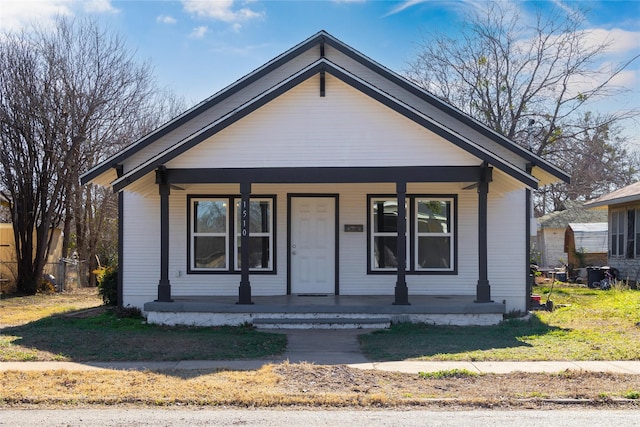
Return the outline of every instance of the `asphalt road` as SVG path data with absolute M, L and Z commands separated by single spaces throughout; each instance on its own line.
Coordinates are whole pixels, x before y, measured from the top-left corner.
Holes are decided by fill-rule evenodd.
M 640 410 L 592 410 L 588 409 L 536 410 L 475 410 L 443 411 L 409 409 L 403 410 L 327 410 L 261 409 L 253 410 L 195 409 L 164 409 L 160 408 L 144 409 L 131 408 L 85 409 L 78 408 L 62 410 L 6 410 L 0 409 L 0 426 L 22 427 L 57 426 L 125 426 L 129 427 L 148 426 L 256 426 L 264 427 L 277 426 L 297 427 L 336 426 L 364 426 L 368 427 L 387 426 L 419 427 L 430 426 L 452 426 L 461 427 L 492 426 L 545 427 L 554 426 L 571 427 L 600 426 L 631 427 L 640 425 Z

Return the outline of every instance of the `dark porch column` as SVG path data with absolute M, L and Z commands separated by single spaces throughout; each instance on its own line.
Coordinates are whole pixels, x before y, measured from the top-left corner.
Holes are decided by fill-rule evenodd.
M 124 217 L 123 219 L 124 211 L 124 192 L 119 190 L 118 195 L 118 262 L 117 285 L 117 297 L 118 305 L 121 309 L 123 306 L 123 283 L 124 271 L 123 267 L 124 259 Z M 122 165 L 116 165 L 116 172 L 118 177 L 122 177 L 124 169 Z
M 394 305 L 409 305 L 408 296 L 408 290 L 406 282 L 406 182 L 396 182 L 397 192 L 397 257 L 397 280 L 395 288 L 395 298 Z
M 240 183 L 241 199 L 240 213 L 241 249 L 241 279 L 239 289 L 239 295 L 238 304 L 252 304 L 251 297 L 251 288 L 249 278 L 249 248 L 250 242 L 249 238 L 250 230 L 250 201 L 251 183 L 247 182 Z
M 160 202 L 160 278 L 158 286 L 158 301 L 168 302 L 171 301 L 171 287 L 169 279 L 169 203 L 170 187 L 166 178 L 166 170 L 163 165 L 156 170 L 156 182 L 159 186 Z
M 532 288 L 534 279 L 531 273 L 531 229 L 532 207 L 532 191 L 528 187 L 525 191 L 525 203 L 526 227 L 525 246 L 526 244 L 525 252 L 526 256 L 525 271 L 526 284 L 525 303 L 526 309 L 527 311 L 531 310 L 531 300 Z M 526 167 L 527 173 L 531 174 L 533 166 L 530 162 Z
M 487 199 L 489 184 L 491 180 L 491 169 L 485 165 L 483 168 L 482 178 L 478 185 L 478 238 L 479 268 L 478 280 L 476 292 L 476 303 L 492 302 L 491 297 L 490 285 L 488 278 L 488 265 L 487 225 Z

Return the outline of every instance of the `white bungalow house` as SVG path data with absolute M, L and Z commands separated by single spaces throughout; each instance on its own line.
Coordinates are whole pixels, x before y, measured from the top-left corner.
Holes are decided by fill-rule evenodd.
M 119 195 L 121 304 L 143 308 L 150 321 L 160 323 L 220 324 L 259 323 L 277 317 L 293 322 L 311 317 L 322 318 L 366 317 L 462 324 L 498 323 L 504 312 L 526 310 L 531 211 L 530 190 L 549 183 L 570 180 L 564 172 L 495 132 L 325 32 L 321 31 L 182 114 L 83 175 L 82 182 L 112 187 Z

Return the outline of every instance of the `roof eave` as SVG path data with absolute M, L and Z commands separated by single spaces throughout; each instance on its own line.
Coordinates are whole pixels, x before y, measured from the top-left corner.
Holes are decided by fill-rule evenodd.
M 427 116 L 401 102 L 333 63 L 325 58 L 320 58 L 306 68 L 291 76 L 228 115 L 221 118 L 196 134 L 192 135 L 176 144 L 169 150 L 154 157 L 120 177 L 112 183 L 114 191 L 119 191 L 159 166 L 167 162 L 228 126 L 236 122 L 246 115 L 321 71 L 326 71 L 365 94 L 404 115 L 411 120 L 441 136 L 445 139 L 457 145 L 484 161 L 501 170 L 529 187 L 538 188 L 538 179 L 525 171 L 513 166 L 487 150 L 477 145 Z
M 606 207 L 614 205 L 626 204 L 640 201 L 640 195 L 631 195 L 629 196 L 612 199 L 598 201 L 597 199 L 591 202 L 587 202 L 584 206 L 588 208 Z
M 113 167 L 113 165 L 122 163 L 128 157 L 134 154 L 193 118 L 217 103 L 231 96 L 248 85 L 256 81 L 266 74 L 288 61 L 293 57 L 330 37 L 326 31 L 322 30 L 241 78 L 196 105 L 133 143 L 118 153 L 91 169 L 81 176 L 81 183 L 93 182 L 93 180 Z
M 472 117 L 469 116 L 457 108 L 445 102 L 429 92 L 395 72 L 382 65 L 330 35 L 325 33 L 327 43 L 358 62 L 370 68 L 374 68 L 376 72 L 382 75 L 425 101 L 446 112 L 460 121 L 506 148 L 523 157 L 526 161 L 531 163 L 550 174 L 554 176 L 560 181 L 568 183 L 571 178 L 565 172 L 530 151 L 525 149 Z

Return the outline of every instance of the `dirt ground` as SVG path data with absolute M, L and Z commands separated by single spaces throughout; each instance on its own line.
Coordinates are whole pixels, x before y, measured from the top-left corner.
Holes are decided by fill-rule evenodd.
M 386 396 L 387 403 L 423 404 L 431 400 L 450 400 L 475 406 L 533 405 L 537 406 L 545 401 L 563 404 L 562 400 L 572 400 L 576 403 L 599 405 L 617 403 L 629 404 L 640 408 L 640 402 L 636 399 L 625 399 L 628 390 L 640 390 L 640 380 L 638 376 L 597 373 L 575 372 L 566 372 L 558 374 L 543 374 L 517 373 L 506 375 L 467 375 L 463 373 L 446 378 L 424 378 L 418 375 L 353 369 L 343 365 L 333 366 L 320 366 L 309 364 L 283 364 L 274 366 L 274 372 L 283 377 L 278 386 L 283 392 L 313 394 L 334 393 L 348 395 L 353 393 L 362 396 Z

